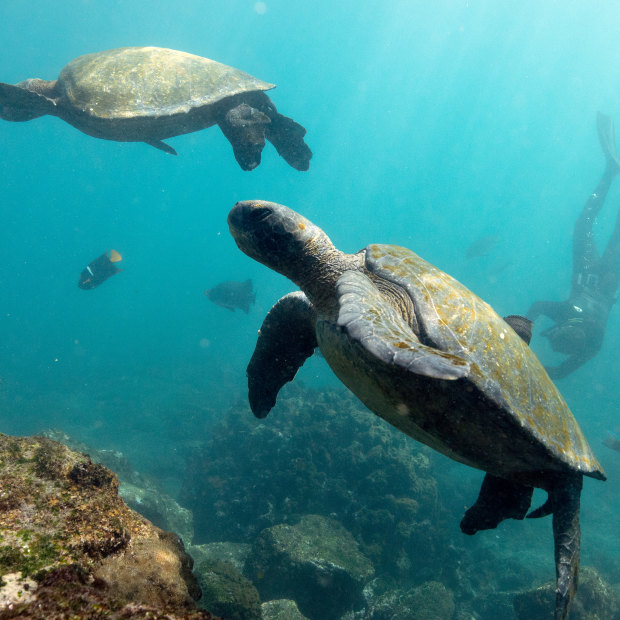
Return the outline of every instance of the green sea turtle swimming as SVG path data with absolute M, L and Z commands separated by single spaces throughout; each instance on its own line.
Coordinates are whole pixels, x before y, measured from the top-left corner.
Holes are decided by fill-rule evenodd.
M 251 170 L 259 165 L 266 138 L 274 145 L 280 155 L 296 170 L 307 170 L 312 154 L 302 138 L 307 131 L 293 120 L 278 113 L 274 105 L 264 91 L 276 87 L 239 70 L 205 58 L 176 50 L 154 47 L 127 47 L 79 56 L 65 66 L 56 80 L 29 79 L 13 85 L 0 82 L 0 118 L 11 121 L 27 121 L 47 114 L 59 117 L 88 135 L 109 140 L 144 142 L 176 156 L 175 150 L 162 141 L 167 138 L 200 130 L 217 124 L 231 144 L 238 163 L 245 170 Z
M 500 318 L 491 307 L 458 282 L 406 248 L 389 245 L 370 245 L 353 255 L 337 250 L 322 230 L 288 207 L 262 201 L 238 202 L 228 216 L 229 228 L 239 248 L 249 256 L 291 279 L 304 291 L 286 295 L 275 304 L 262 324 L 255 350 L 247 370 L 251 409 L 261 419 L 273 408 L 278 392 L 318 347 L 335 374 L 371 410 L 402 431 L 455 460 L 487 472 L 477 502 L 467 510 L 460 527 L 467 534 L 496 527 L 505 518 L 523 519 L 529 510 L 534 486 L 548 491 L 548 501 L 527 516 L 541 517 L 552 513 L 557 581 L 555 620 L 565 619 L 577 584 L 580 541 L 579 510 L 583 475 L 605 480 L 604 473 L 565 402 L 528 345 L 532 323 L 521 317 Z

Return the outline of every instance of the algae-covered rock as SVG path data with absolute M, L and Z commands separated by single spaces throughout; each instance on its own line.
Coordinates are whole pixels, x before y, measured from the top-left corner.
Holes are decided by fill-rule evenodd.
M 190 544 L 193 538 L 193 520 L 191 512 L 181 506 L 173 498 L 157 489 L 145 484 L 139 486 L 122 480 L 119 487 L 119 493 L 123 499 L 130 507 L 144 516 L 159 527 L 173 531 L 181 537 L 185 544 Z
M 273 525 L 296 522 L 305 514 L 317 514 L 338 519 L 358 541 L 364 554 L 371 559 L 376 569 L 397 579 L 409 580 L 414 565 L 417 580 L 438 579 L 445 581 L 438 572 L 451 565 L 444 556 L 448 534 L 444 528 L 436 483 L 432 476 L 428 450 L 368 412 L 345 388 L 311 390 L 296 383 L 285 386 L 271 415 L 264 421 L 257 421 L 245 403 L 238 404 L 219 419 L 204 445 L 194 447 L 188 454 L 188 467 L 179 501 L 194 512 L 195 543 L 218 541 L 252 542 L 259 532 Z
M 184 508 L 173 498 L 161 490 L 155 480 L 135 470 L 127 458 L 120 452 L 116 450 L 93 448 L 59 430 L 51 429 L 43 432 L 43 436 L 63 444 L 72 450 L 89 455 L 94 463 L 101 463 L 114 472 L 120 481 L 119 488 L 119 493 L 128 506 L 145 517 L 158 527 L 175 533 L 181 537 L 185 545 L 191 544 L 194 533 L 192 512 Z
M 411 590 L 389 590 L 370 602 L 369 608 L 363 618 L 365 620 L 452 620 L 455 610 L 454 595 L 442 583 L 430 580 Z
M 356 542 L 348 531 L 336 521 L 316 515 L 304 516 L 296 526 L 282 524 L 266 529 L 256 538 L 246 564 L 246 573 L 257 586 L 263 600 L 286 598 L 295 599 L 302 613 L 312 620 L 317 619 L 329 620 L 337 618 L 350 608 L 363 606 L 363 586 L 374 574 L 372 563 L 360 552 Z
M 242 574 L 246 560 L 251 550 L 251 545 L 243 543 L 221 542 L 198 545 L 194 545 L 187 547 L 187 551 L 192 557 L 196 566 L 207 560 L 218 560 L 232 564 Z
M 308 620 L 299 610 L 296 603 L 292 600 L 284 599 L 279 599 L 266 602 L 262 604 L 262 608 L 263 620 Z
M 213 612 L 220 615 L 228 620 L 261 620 L 262 616 L 259 594 L 251 582 L 247 579 L 231 564 L 212 558 L 201 563 L 198 568 L 199 579 L 203 590 L 203 597 L 201 605 Z
M 618 609 L 618 601 L 612 588 L 593 567 L 582 567 L 580 571 L 578 591 L 571 607 L 570 616 L 571 620 L 608 620 L 613 619 Z M 551 582 L 537 588 L 516 594 L 514 598 L 514 607 L 518 620 L 548 620 L 552 615 L 548 610 L 553 609 L 555 598 L 555 583 Z
M 145 613 L 169 613 L 171 617 L 211 617 L 196 609 L 193 599 L 199 596 L 197 583 L 191 572 L 192 562 L 176 535 L 164 532 L 126 506 L 118 494 L 118 479 L 106 467 L 92 462 L 90 458 L 47 438 L 10 437 L 0 434 L 0 599 L 6 602 L 1 618 L 24 617 L 39 619 L 57 617 L 94 617 L 94 610 L 127 615 L 122 617 L 145 617 Z

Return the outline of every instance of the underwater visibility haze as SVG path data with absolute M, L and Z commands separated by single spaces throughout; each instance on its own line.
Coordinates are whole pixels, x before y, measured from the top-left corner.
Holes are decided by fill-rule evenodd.
M 599 110 L 620 124 L 620 52 L 615 25 L 620 14 L 615 4 L 582 0 L 508 3 L 483 0 L 316 2 L 216 0 L 153 1 L 41 0 L 35 6 L 19 0 L 0 3 L 0 82 L 15 84 L 29 78 L 55 80 L 64 66 L 79 55 L 126 47 L 154 46 L 187 52 L 234 67 L 276 87 L 266 93 L 277 110 L 303 127 L 312 158 L 294 169 L 267 140 L 260 165 L 243 171 L 226 136 L 215 126 L 165 139 L 177 157 L 143 143 L 97 139 L 48 114 L 24 123 L 0 120 L 2 214 L 0 276 L 0 433 L 25 436 L 53 429 L 96 450 L 114 450 L 192 513 L 195 546 L 224 542 L 252 544 L 265 528 L 301 522 L 327 536 L 311 515 L 334 519 L 352 535 L 378 579 L 409 591 L 433 582 L 451 600 L 436 618 L 528 617 L 501 597 L 555 580 L 550 518 L 508 522 L 470 538 L 458 530 L 462 514 L 475 502 L 484 474 L 451 461 L 391 429 L 347 393 L 318 353 L 307 360 L 266 421 L 256 420 L 249 409 L 246 371 L 263 318 L 281 296 L 295 289 L 288 280 L 240 253 L 228 229 L 227 215 L 237 201 L 261 199 L 287 205 L 325 230 L 337 248 L 351 254 L 372 243 L 403 245 L 464 284 L 502 315 L 525 314 L 535 300 L 565 300 L 571 287 L 573 226 L 606 166 L 595 126 Z M 620 459 L 613 433 L 620 434 L 618 368 L 620 316 L 612 307 L 600 353 L 556 384 L 609 478 L 603 483 L 585 478 L 581 502 L 581 565 L 586 585 L 591 568 L 620 595 Z M 594 225 L 594 239 L 603 250 L 620 210 L 620 184 L 616 178 Z M 333 617 L 386 603 L 377 580 L 362 599 L 333 600 Z M 552 324 L 542 317 L 535 325 L 530 347 L 545 366 L 556 366 L 562 358 L 540 334 Z M 255 557 L 245 567 L 264 601 L 284 595 L 269 586 Z M 103 258 L 109 269 L 89 291 L 77 284 L 86 267 Z M 326 617 L 327 612 L 299 594 L 296 602 L 307 617 Z M 532 508 L 543 504 L 547 494 L 536 490 Z

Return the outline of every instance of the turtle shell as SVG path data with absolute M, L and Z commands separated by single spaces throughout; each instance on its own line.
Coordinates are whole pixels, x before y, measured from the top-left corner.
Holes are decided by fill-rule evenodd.
M 155 47 L 126 47 L 81 56 L 73 60 L 62 69 L 58 79 L 58 87 L 66 106 L 102 119 L 121 119 L 159 116 L 185 113 L 194 108 L 212 105 L 227 97 L 251 91 L 263 91 L 271 89 L 274 85 L 260 80 L 244 72 L 209 59 L 180 51 Z
M 452 457 L 493 472 L 493 464 L 476 462 L 475 457 L 458 458 L 468 452 L 470 444 L 484 440 L 506 454 L 491 456 L 496 459 L 495 470 L 501 473 L 515 469 L 520 461 L 520 451 L 543 453 L 555 469 L 567 468 L 598 478 L 604 478 L 601 467 L 565 401 L 530 348 L 504 320 L 486 303 L 456 280 L 405 248 L 389 245 L 371 245 L 364 249 L 366 270 L 380 279 L 390 281 L 405 290 L 413 302 L 420 333 L 419 340 L 425 345 L 464 361 L 469 367 L 466 379 L 439 382 L 451 388 L 450 397 L 436 410 L 449 409 L 451 416 L 439 424 L 452 427 L 458 422 L 461 430 L 450 428 L 452 447 L 433 446 Z M 384 339 L 397 338 L 391 345 L 395 350 L 404 347 L 399 334 L 390 325 L 377 331 Z M 381 376 L 383 394 L 387 378 L 407 382 L 400 375 L 387 373 L 389 363 Z M 416 407 L 412 396 L 403 389 L 399 394 L 407 406 Z M 427 392 L 435 399 L 442 398 L 436 389 Z M 418 391 L 415 398 L 427 398 L 424 391 Z M 391 422 L 400 427 L 404 424 L 394 420 L 392 415 Z M 393 384 L 389 390 L 397 391 Z

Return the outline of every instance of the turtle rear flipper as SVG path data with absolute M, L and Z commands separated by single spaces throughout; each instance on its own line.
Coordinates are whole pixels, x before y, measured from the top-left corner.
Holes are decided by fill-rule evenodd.
M 261 327 L 255 350 L 247 368 L 250 407 L 257 418 L 264 418 L 274 406 L 279 392 L 283 385 L 293 379 L 299 369 L 318 345 L 314 328 L 315 312 L 309 301 L 303 293 L 297 292 L 284 296 L 274 305 L 265 318 Z
M 218 124 L 233 148 L 235 158 L 243 170 L 250 171 L 257 167 L 261 161 L 261 154 L 265 144 L 265 128 L 270 122 L 269 116 L 245 103 L 241 103 L 228 111 Z
M 277 113 L 271 117 L 271 123 L 266 129 L 265 133 L 266 137 L 274 146 L 280 156 L 284 158 L 287 163 L 297 170 L 302 171 L 308 170 L 312 156 L 312 152 L 303 139 L 306 132 L 305 128 L 290 118 Z
M 548 490 L 553 509 L 553 528 L 555 552 L 556 574 L 556 597 L 555 620 L 562 620 L 567 619 L 570 605 L 577 589 L 580 552 L 580 525 L 579 521 L 580 499 L 583 478 L 581 474 L 565 474 Z
M 172 147 L 164 142 L 160 140 L 145 140 L 145 143 L 169 154 L 176 156 L 178 155 L 177 151 Z
M 379 361 L 400 367 L 409 372 L 439 379 L 455 380 L 467 376 L 469 369 L 469 362 L 462 358 L 422 344 L 406 321 L 402 318 L 366 275 L 356 271 L 347 271 L 337 280 L 337 293 L 339 304 L 338 325 L 345 330 L 350 339 L 358 344 Z
M 527 516 L 534 518 L 553 513 L 553 525 L 556 571 L 556 597 L 555 620 L 565 620 L 568 616 L 569 608 L 577 588 L 580 547 L 580 533 L 579 516 L 582 475 L 568 473 L 557 476 L 557 480 L 548 489 L 549 499 L 542 507 Z M 461 530 L 466 534 L 471 535 L 482 529 L 493 529 L 503 520 L 508 518 L 521 519 L 525 517 L 530 505 L 533 488 L 491 475 L 487 473 L 484 479 L 479 496 L 475 504 L 467 510 L 460 524 Z
M 0 82 L 0 118 L 10 121 L 19 122 L 27 121 L 48 114 L 55 114 L 56 105 L 53 100 L 25 87 L 31 80 L 27 80 L 21 83 L 25 86 L 8 84 Z
M 533 487 L 520 484 L 487 473 L 483 481 L 479 495 L 474 505 L 467 510 L 460 524 L 461 529 L 465 534 L 472 535 L 481 530 L 496 528 L 501 521 L 509 518 L 522 520 L 525 516 L 530 506 L 533 491 Z

